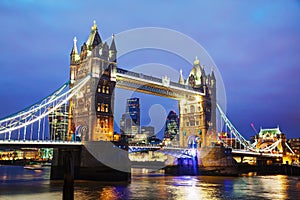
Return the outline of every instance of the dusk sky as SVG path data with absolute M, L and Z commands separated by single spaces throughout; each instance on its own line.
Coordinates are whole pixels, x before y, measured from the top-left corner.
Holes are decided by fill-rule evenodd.
M 73 42 L 73 36 L 77 37 L 79 48 L 89 35 L 93 20 L 97 21 L 98 29 L 103 40 L 109 38 L 113 33 L 117 34 L 130 29 L 146 27 L 158 27 L 171 29 L 182 33 L 190 37 L 203 46 L 212 58 L 221 74 L 225 85 L 227 100 L 227 115 L 239 131 L 247 138 L 255 134 L 250 125 L 253 122 L 256 128 L 275 128 L 278 124 L 282 132 L 286 133 L 288 138 L 300 137 L 300 15 L 300 1 L 155 1 L 70 1 L 1 0 L 0 5 L 0 21 L 1 27 L 0 36 L 0 118 L 4 117 L 26 107 L 48 95 L 69 79 L 69 56 Z M 120 58 L 117 66 L 127 69 L 149 63 L 158 63 L 169 66 L 178 72 L 181 67 L 186 79 L 192 67 L 188 62 L 166 52 L 148 49 L 143 51 L 130 53 Z M 176 109 L 177 102 L 165 100 L 159 97 L 148 97 L 141 94 L 142 110 L 148 110 L 151 102 L 155 101 L 160 102 L 164 101 L 171 106 L 166 108 L 166 113 L 171 109 Z M 142 116 L 142 124 L 145 125 L 149 122 L 148 113 Z M 116 37 L 116 44 L 118 49 L 118 41 Z M 154 39 L 160 35 L 153 35 Z

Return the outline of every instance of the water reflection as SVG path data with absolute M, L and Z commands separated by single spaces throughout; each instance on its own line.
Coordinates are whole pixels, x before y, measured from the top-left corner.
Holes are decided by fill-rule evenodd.
M 241 196 L 241 197 L 249 193 L 257 192 L 252 196 L 257 196 L 258 198 L 273 199 L 277 199 L 279 200 L 284 199 L 288 199 L 288 177 L 286 176 L 278 175 L 276 176 L 259 176 L 247 177 L 243 177 L 237 180 L 234 184 L 234 192 L 235 196 Z
M 198 199 L 278 199 L 300 199 L 300 186 L 299 177 L 275 176 L 230 177 L 196 176 L 164 176 L 158 173 L 153 174 L 144 174 L 135 172 L 133 176 L 131 184 L 121 183 L 107 183 L 91 181 L 75 181 L 75 200 L 114 199 L 169 199 L 173 200 Z M 23 199 L 62 199 L 62 181 L 48 181 L 50 170 L 44 170 L 40 172 L 28 171 L 21 168 L 4 168 L 0 165 L 0 199 L 14 200 Z

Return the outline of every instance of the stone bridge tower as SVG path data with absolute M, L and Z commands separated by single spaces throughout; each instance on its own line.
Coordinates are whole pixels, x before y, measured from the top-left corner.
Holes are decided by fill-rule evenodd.
M 103 43 L 101 38 L 95 20 L 91 32 L 87 41 L 81 47 L 80 53 L 78 54 L 75 37 L 74 44 L 70 57 L 70 74 L 71 88 L 79 81 L 89 75 L 92 77 L 78 94 L 70 100 L 69 117 L 69 130 L 70 138 L 78 137 L 84 141 L 97 141 L 101 140 L 105 141 L 109 141 L 113 140 L 113 135 L 114 129 L 113 125 L 114 121 L 113 115 L 114 107 L 114 91 L 116 80 L 116 64 L 117 52 L 113 34 L 111 44 Z
M 200 66 L 200 62 L 196 56 L 193 67 L 186 81 L 183 77 L 181 70 L 180 73 L 179 83 L 182 84 L 187 85 L 200 92 L 204 93 L 204 95 L 192 96 L 186 96 L 186 98 L 179 101 L 180 119 L 180 146 L 189 147 L 187 146 L 199 147 L 203 147 L 211 145 L 211 142 L 216 142 L 216 81 L 215 76 L 213 70 L 211 74 L 206 75 L 205 73 L 204 66 Z

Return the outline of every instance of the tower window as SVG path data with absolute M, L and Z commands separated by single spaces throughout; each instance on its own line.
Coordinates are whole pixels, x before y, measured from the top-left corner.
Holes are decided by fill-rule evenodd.
M 106 94 L 109 94 L 109 86 L 107 86 L 106 89 Z
M 195 112 L 195 108 L 192 104 L 190 107 L 190 113 L 194 113 Z

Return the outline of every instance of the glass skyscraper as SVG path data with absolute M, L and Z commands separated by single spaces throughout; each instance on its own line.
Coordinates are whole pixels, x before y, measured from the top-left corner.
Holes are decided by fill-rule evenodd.
M 126 111 L 124 115 L 123 113 L 120 123 L 120 130 L 122 134 L 131 135 L 135 135 L 139 133 L 140 133 L 140 105 L 139 98 L 129 98 L 131 99 L 127 99 L 126 107 Z

